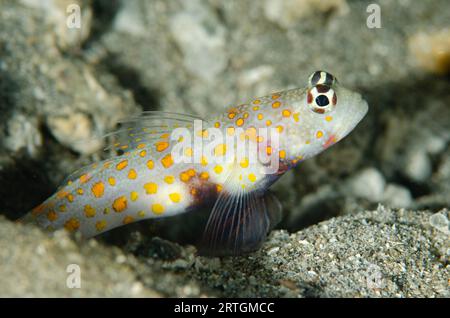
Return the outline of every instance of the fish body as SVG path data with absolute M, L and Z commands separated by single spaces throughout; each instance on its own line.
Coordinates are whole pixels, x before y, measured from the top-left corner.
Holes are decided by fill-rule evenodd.
M 255 250 L 264 240 L 268 232 L 279 217 L 281 205 L 267 190 L 282 174 L 302 161 L 319 153 L 346 136 L 364 116 L 368 109 L 367 103 L 356 93 L 343 88 L 331 74 L 318 71 L 311 75 L 305 88 L 289 90 L 254 99 L 245 104 L 226 109 L 223 113 L 201 120 L 194 116 L 171 113 L 148 113 L 124 122 L 127 127 L 116 133 L 125 141 L 114 144 L 113 149 L 122 152 L 112 158 L 84 168 L 69 177 L 68 181 L 52 196 L 24 217 L 22 221 L 31 221 L 48 230 L 64 228 L 70 231 L 78 231 L 85 237 L 90 237 L 120 226 L 144 219 L 171 216 L 193 210 L 208 202 L 215 202 L 204 234 L 205 253 L 218 255 L 229 254 L 238 254 Z

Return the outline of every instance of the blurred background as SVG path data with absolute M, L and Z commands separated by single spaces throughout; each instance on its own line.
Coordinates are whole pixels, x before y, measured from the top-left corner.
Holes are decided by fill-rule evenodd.
M 250 98 L 289 88 L 305 86 L 309 74 L 316 70 L 325 70 L 336 76 L 341 84 L 361 93 L 370 106 L 368 115 L 346 139 L 317 157 L 302 163 L 298 168 L 284 176 L 273 189 L 284 206 L 284 218 L 279 228 L 294 232 L 335 216 L 358 214 L 382 204 L 386 207 L 436 211 L 450 206 L 450 12 L 447 0 L 402 1 L 298 0 L 225 1 L 215 0 L 136 0 L 132 1 L 74 0 L 0 0 L 0 213 L 10 220 L 16 219 L 51 195 L 63 178 L 83 165 L 102 159 L 104 145 L 91 139 L 116 128 L 117 121 L 124 116 L 148 110 L 176 111 L 204 116 L 228 106 L 246 102 Z M 202 229 L 207 212 L 181 216 L 174 220 L 146 221 L 106 233 L 99 240 L 121 247 L 127 246 L 136 234 L 164 237 L 182 243 L 194 243 Z M 80 7 L 80 28 L 69 28 L 66 21 L 72 12 L 66 9 L 74 4 Z M 367 20 L 374 21 L 379 8 L 379 27 L 373 27 Z M 378 8 L 367 9 L 373 1 Z

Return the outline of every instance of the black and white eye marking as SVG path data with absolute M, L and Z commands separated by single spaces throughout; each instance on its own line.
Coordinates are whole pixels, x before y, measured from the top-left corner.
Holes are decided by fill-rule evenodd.
M 335 92 L 331 87 L 324 85 L 319 85 L 315 86 L 308 90 L 307 97 L 307 102 L 310 107 L 314 112 L 322 114 L 333 110 L 337 103 L 337 96 Z
M 327 72 L 323 71 L 317 71 L 313 73 L 312 73 L 309 78 L 309 86 L 312 87 L 318 85 L 325 85 L 330 87 L 337 83 L 337 79 L 331 74 Z

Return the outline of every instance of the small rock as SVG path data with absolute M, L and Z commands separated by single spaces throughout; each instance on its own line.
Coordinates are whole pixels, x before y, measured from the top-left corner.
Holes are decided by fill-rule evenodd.
M 349 184 L 349 189 L 355 196 L 366 199 L 372 202 L 378 202 L 382 199 L 384 191 L 385 185 L 385 180 L 383 176 L 377 169 L 373 168 L 368 168 L 361 171 L 354 177 L 350 179 Z
M 8 123 L 7 137 L 4 140 L 4 146 L 15 153 L 21 149 L 25 148 L 28 154 L 33 157 L 37 154 L 38 150 L 42 145 L 42 136 L 37 126 L 37 123 L 29 118 L 21 114 L 17 114 L 10 119 Z
M 95 138 L 93 130 L 93 124 L 87 115 L 82 113 L 77 113 L 67 116 L 59 116 L 49 117 L 47 120 L 47 124 L 51 132 L 60 143 L 82 154 L 91 154 L 100 149 L 102 145 L 102 141 L 97 138 Z
M 430 221 L 429 219 L 431 226 L 432 226 L 440 231 L 444 233 L 450 233 L 449 228 L 449 221 L 445 214 L 439 212 L 430 216 Z
M 437 74 L 448 74 L 450 71 L 450 29 L 445 29 L 428 33 L 420 32 L 414 35 L 408 40 L 410 52 L 418 66 L 429 72 Z
M 388 184 L 385 189 L 383 195 L 383 202 L 384 202 L 392 207 L 397 208 L 406 208 L 410 206 L 412 202 L 412 197 L 410 191 L 406 188 L 396 184 Z
M 405 164 L 403 167 L 403 173 L 410 179 L 416 182 L 423 182 L 427 180 L 431 175 L 432 171 L 431 162 L 428 154 L 425 148 L 418 147 L 414 147 L 414 149 L 410 150 L 407 156 L 405 156 Z

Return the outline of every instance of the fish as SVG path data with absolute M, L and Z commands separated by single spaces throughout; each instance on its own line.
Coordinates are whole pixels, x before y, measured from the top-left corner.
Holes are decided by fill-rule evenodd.
M 269 189 L 281 176 L 304 160 L 315 156 L 340 141 L 352 131 L 368 112 L 368 105 L 361 95 L 342 86 L 332 74 L 324 71 L 316 71 L 311 74 L 303 88 L 291 89 L 252 99 L 244 104 L 228 107 L 222 111 L 204 118 L 195 115 L 172 112 L 148 111 L 125 119 L 120 122 L 121 128 L 104 136 L 115 141 L 106 149 L 112 155 L 104 160 L 82 168 L 68 177 L 52 196 L 26 214 L 19 221 L 23 223 L 33 223 L 50 232 L 63 228 L 71 232 L 79 232 L 83 238 L 89 238 L 123 225 L 146 219 L 168 217 L 192 211 L 206 205 L 211 207 L 209 218 L 205 226 L 199 250 L 203 255 L 238 255 L 250 253 L 260 248 L 270 232 L 282 217 L 282 205 Z

